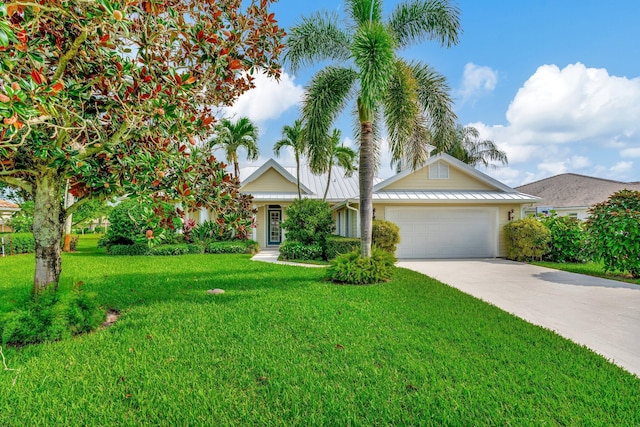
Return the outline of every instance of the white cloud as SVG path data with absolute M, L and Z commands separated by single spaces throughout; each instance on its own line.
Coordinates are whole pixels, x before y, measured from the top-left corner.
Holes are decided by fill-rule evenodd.
M 631 148 L 623 149 L 619 154 L 623 157 L 630 157 L 634 158 L 636 157 L 640 157 L 640 147 L 636 147 L 638 148 Z
M 244 117 L 248 117 L 253 121 L 259 123 L 267 120 L 279 118 L 285 111 L 301 102 L 303 94 L 303 87 L 295 84 L 294 78 L 285 73 L 281 74 L 280 82 L 263 74 L 259 73 L 256 77 L 255 82 L 255 88 L 240 96 L 233 106 L 225 109 L 226 116 Z
M 490 92 L 494 90 L 497 84 L 498 78 L 498 72 L 486 66 L 479 66 L 472 63 L 467 63 L 464 68 L 462 85 L 459 91 L 463 103 L 470 99 Z
M 633 168 L 633 162 L 629 161 L 622 161 L 617 163 L 612 167 L 609 170 L 615 174 L 623 174 L 629 171 Z
M 525 144 L 533 142 L 564 143 L 586 140 L 611 143 L 629 141 L 640 133 L 640 123 L 637 119 L 640 115 L 640 78 L 630 79 L 623 77 L 610 76 L 605 69 L 588 68 L 579 62 L 560 69 L 555 65 L 543 65 L 532 75 L 518 92 L 510 105 L 506 115 L 515 143 Z

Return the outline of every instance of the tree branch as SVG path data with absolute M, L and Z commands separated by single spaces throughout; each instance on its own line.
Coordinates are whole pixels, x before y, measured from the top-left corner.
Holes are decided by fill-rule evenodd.
M 85 29 L 83 29 L 79 36 L 75 39 L 71 47 L 67 53 L 61 57 L 57 67 L 56 71 L 52 77 L 51 81 L 54 82 L 60 79 L 65 71 L 66 67 L 68 63 L 72 58 L 76 56 L 79 50 L 82 45 L 86 40 L 88 36 L 88 31 Z
M 0 176 L 0 180 L 10 185 L 21 188 L 22 189 L 30 194 L 33 194 L 33 189 L 32 185 L 25 181 L 21 179 L 9 176 Z

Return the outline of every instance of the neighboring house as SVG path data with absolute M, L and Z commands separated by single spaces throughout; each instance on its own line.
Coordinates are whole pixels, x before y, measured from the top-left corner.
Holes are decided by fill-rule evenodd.
M 530 206 L 525 209 L 525 214 L 534 214 L 538 213 L 547 214 L 553 210 L 560 216 L 571 216 L 583 220 L 588 217 L 588 209 L 595 204 L 605 201 L 614 193 L 624 189 L 640 191 L 640 182 L 629 183 L 570 173 L 566 173 L 547 178 L 517 187 L 516 190 L 542 198 L 537 206 Z
M 374 184 L 373 205 L 375 218 L 389 220 L 399 225 L 401 240 L 396 253 L 397 258 L 453 258 L 506 256 L 506 250 L 503 237 L 503 226 L 511 220 L 521 218 L 523 206 L 539 201 L 537 197 L 521 193 L 446 154 L 440 154 L 430 158 L 422 167 L 414 171 L 405 170 L 386 180 L 376 178 Z M 252 194 L 257 213 L 253 237 L 263 248 L 282 243 L 283 231 L 280 226 L 285 210 L 298 196 L 294 167 L 284 167 L 271 158 L 260 167 L 241 169 L 241 192 Z M 358 173 L 346 178 L 341 168 L 335 168 L 327 200 L 333 207 L 337 235 L 359 237 L 359 212 Z M 322 199 L 326 182 L 326 175 L 314 175 L 306 168 L 301 168 L 301 197 Z M 206 212 L 197 215 L 201 223 L 206 218 Z
M 0 200 L 0 232 L 11 231 L 7 224 L 14 213 L 19 211 L 20 207 L 16 204 L 5 200 Z

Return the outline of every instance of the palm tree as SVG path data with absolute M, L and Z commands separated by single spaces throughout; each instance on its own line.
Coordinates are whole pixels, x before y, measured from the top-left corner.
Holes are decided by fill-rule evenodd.
M 278 158 L 283 147 L 290 147 L 293 149 L 296 163 L 296 174 L 298 195 L 298 199 L 301 199 L 300 180 L 300 158 L 304 155 L 307 148 L 307 145 L 301 120 L 295 120 L 293 126 L 285 125 L 282 130 L 282 134 L 283 138 L 275 143 L 274 148 L 274 153 Z
M 477 129 L 471 126 L 464 127 L 458 124 L 455 131 L 454 138 L 451 146 L 446 149 L 446 153 L 472 166 L 483 165 L 485 168 L 498 166 L 491 162 L 499 162 L 503 165 L 507 165 L 508 161 L 506 153 L 500 150 L 492 140 L 481 140 L 480 135 Z
M 234 122 L 229 119 L 222 119 L 219 124 L 217 130 L 217 134 L 211 142 L 211 148 L 214 149 L 219 147 L 224 149 L 226 153 L 226 158 L 228 162 L 233 164 L 235 177 L 239 179 L 239 172 L 240 174 L 237 150 L 242 146 L 247 152 L 247 160 L 254 160 L 258 159 L 259 151 L 257 143 L 258 139 L 258 128 L 249 118 L 243 117 Z
M 334 165 L 343 168 L 347 177 L 351 176 L 357 169 L 356 163 L 357 153 L 352 149 L 341 144 L 341 132 L 337 129 L 333 129 L 333 133 L 328 137 L 327 144 L 329 158 L 327 162 L 327 183 L 323 197 L 323 201 L 326 201 L 327 196 L 331 180 L 332 170 Z
M 387 20 L 382 18 L 382 0 L 346 0 L 345 7 L 350 22 L 343 27 L 339 25 L 342 21 L 336 13 L 315 13 L 290 29 L 285 60 L 294 72 L 302 66 L 328 60 L 335 62 L 315 74 L 306 90 L 302 110 L 307 129 L 310 148 L 310 165 L 313 171 L 321 170 L 326 153 L 325 135 L 340 112 L 354 99 L 357 109 L 360 159 L 359 164 L 361 247 L 362 256 L 369 257 L 371 252 L 372 197 L 374 172 L 377 165 L 380 130 L 379 120 L 385 124 L 393 160 L 409 159 L 414 169 L 428 158 L 427 143 L 442 147 L 450 141 L 455 121 L 449 90 L 444 77 L 430 67 L 419 62 L 408 62 L 396 55 L 396 50 L 426 39 L 436 40 L 443 46 L 449 47 L 457 43 L 460 30 L 459 9 L 445 0 L 405 0 L 400 2 Z

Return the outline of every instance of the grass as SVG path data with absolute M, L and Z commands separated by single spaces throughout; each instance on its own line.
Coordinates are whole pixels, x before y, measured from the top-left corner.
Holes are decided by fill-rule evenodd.
M 94 242 L 82 239 L 78 253 L 64 255 L 61 291 L 67 291 L 73 281 L 84 280 L 87 290 L 95 293 L 103 306 L 120 310 L 123 316 L 110 328 L 59 342 L 3 350 L 8 367 L 21 371 L 0 371 L 0 425 L 439 425 L 640 425 L 640 380 L 590 351 L 420 274 L 401 269 L 392 282 L 372 287 L 338 286 L 322 281 L 325 270 L 252 262 L 249 255 L 190 255 L 175 257 L 110 257 L 90 247 Z M 15 301 L 28 296 L 33 265 L 31 255 L 0 259 L 2 273 L 0 313 L 11 308 L 4 295 Z M 225 288 L 224 295 L 207 295 L 206 289 Z
M 633 278 L 628 274 L 622 274 L 618 272 L 605 272 L 603 263 L 588 262 L 586 263 L 560 263 L 542 261 L 538 262 L 531 262 L 532 264 L 555 269 L 598 277 L 614 280 L 637 284 L 640 285 L 640 278 Z

